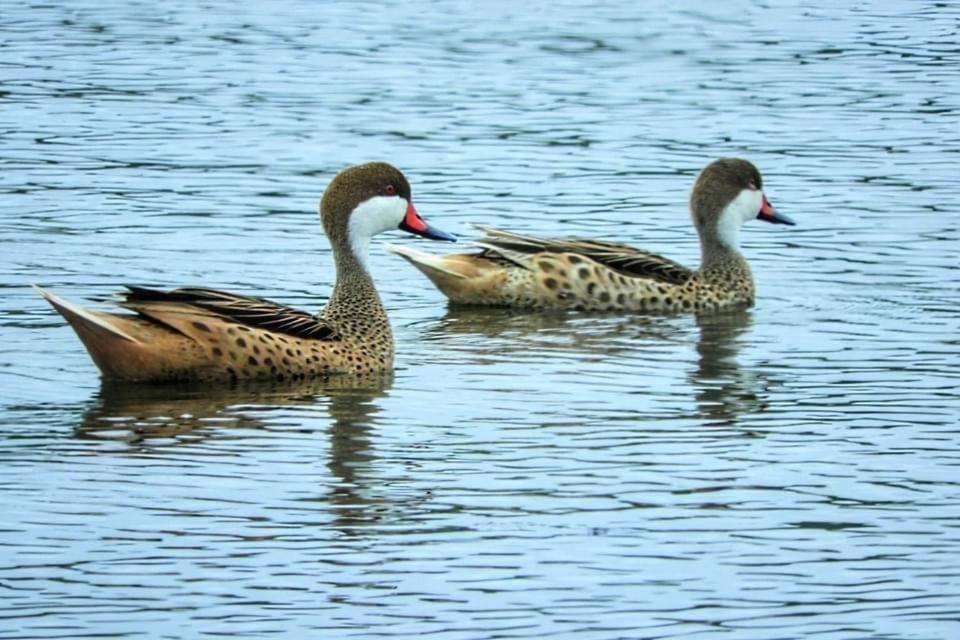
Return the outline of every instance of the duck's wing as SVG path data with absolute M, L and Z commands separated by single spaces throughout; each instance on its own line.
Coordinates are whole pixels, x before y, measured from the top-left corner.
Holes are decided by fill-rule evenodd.
M 337 331 L 319 316 L 291 308 L 260 298 L 240 295 L 209 288 L 189 287 L 165 291 L 135 286 L 127 286 L 129 291 L 119 294 L 118 305 L 150 317 L 152 308 L 157 309 L 162 308 L 168 312 L 177 306 L 202 310 L 226 320 L 265 330 L 299 338 L 331 341 L 341 339 Z
M 611 269 L 628 276 L 650 278 L 666 283 L 683 284 L 694 275 L 694 271 L 670 259 L 623 244 L 587 239 L 551 239 L 499 230 L 487 227 L 477 227 L 486 235 L 476 243 L 483 251 L 482 256 L 496 260 L 505 260 L 524 267 L 527 261 L 521 258 L 538 253 L 570 253 L 584 256 Z

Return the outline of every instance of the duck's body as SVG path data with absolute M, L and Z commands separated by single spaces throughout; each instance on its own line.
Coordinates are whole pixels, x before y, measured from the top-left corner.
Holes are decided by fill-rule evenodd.
M 251 379 L 285 380 L 310 378 L 333 373 L 368 373 L 391 369 L 394 355 L 394 344 L 389 322 L 375 291 L 365 301 L 352 301 L 358 312 L 352 323 L 334 313 L 333 320 L 288 308 L 263 299 L 241 296 L 211 289 L 184 288 L 166 292 L 130 286 L 130 291 L 119 294 L 116 303 L 138 315 L 105 313 L 79 307 L 43 290 L 41 294 L 69 321 L 106 378 L 148 382 L 170 382 L 191 381 L 218 382 Z
M 167 292 L 131 286 L 116 302 L 137 315 L 98 312 L 75 305 L 41 289 L 41 294 L 70 322 L 105 378 L 142 382 L 206 381 L 219 382 L 248 379 L 301 379 L 335 373 L 363 374 L 392 369 L 395 346 L 388 318 L 366 266 L 366 249 L 373 234 L 398 227 L 434 239 L 454 239 L 424 223 L 411 203 L 409 184 L 398 170 L 383 163 L 371 163 L 346 169 L 331 182 L 321 204 L 321 215 L 335 255 L 337 282 L 326 308 L 317 316 L 265 300 L 204 288 L 182 288 Z
M 747 160 L 725 159 L 714 162 L 701 173 L 690 200 L 695 224 L 701 237 L 702 267 L 696 271 L 666 258 L 624 245 L 593 240 L 549 239 L 480 227 L 485 235 L 476 243 L 481 249 L 480 253 L 437 256 L 404 247 L 389 246 L 391 250 L 418 267 L 453 303 L 543 310 L 562 309 L 593 311 L 680 312 L 710 312 L 753 305 L 754 286 L 749 264 L 739 251 L 739 228 L 744 221 L 757 217 L 774 223 L 793 224 L 790 219 L 776 212 L 762 193 L 760 173 Z
M 416 265 L 453 303 L 548 310 L 663 312 L 706 311 L 753 304 L 754 291 L 750 267 L 742 257 L 733 255 L 701 271 L 695 271 L 660 256 L 622 245 L 590 240 L 548 239 L 483 228 L 485 236 L 476 243 L 484 249 L 480 253 L 437 256 L 405 247 L 390 245 L 390 249 Z

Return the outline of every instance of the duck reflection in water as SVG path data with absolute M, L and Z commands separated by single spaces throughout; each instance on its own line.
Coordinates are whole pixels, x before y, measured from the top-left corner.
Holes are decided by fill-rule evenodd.
M 537 313 L 506 308 L 464 306 L 457 305 L 448 307 L 446 315 L 427 333 L 432 337 L 442 336 L 448 341 L 466 338 L 471 350 L 478 350 L 492 356 L 502 357 L 505 348 L 514 354 L 529 350 L 569 352 L 589 352 L 597 356 L 623 357 L 625 351 L 645 341 L 664 343 L 676 340 L 685 330 L 679 323 L 663 321 L 669 316 L 552 311 Z M 497 340 L 476 341 L 476 336 Z
M 369 503 L 377 502 L 366 489 L 375 481 L 365 473 L 375 457 L 372 448 L 372 434 L 380 408 L 380 400 L 388 395 L 393 383 L 393 372 L 360 376 L 346 375 L 299 383 L 239 383 L 231 387 L 201 386 L 153 386 L 104 382 L 94 403 L 75 430 L 76 437 L 87 440 L 118 441 L 127 444 L 122 453 L 167 455 L 172 447 L 189 446 L 208 439 L 227 439 L 238 430 L 265 429 L 284 425 L 284 417 L 276 417 L 280 410 L 291 407 L 317 408 L 318 422 L 325 425 L 330 447 L 326 465 L 333 478 L 323 493 L 306 500 L 325 502 L 335 516 L 337 526 L 348 527 L 370 520 Z M 329 419 L 324 420 L 324 405 Z
M 740 369 L 739 354 L 743 336 L 749 334 L 752 324 L 751 311 L 744 310 L 735 312 L 716 315 L 699 315 L 696 319 L 699 330 L 699 339 L 697 343 L 698 365 L 691 376 L 691 384 L 696 390 L 696 397 L 699 414 L 710 424 L 726 425 L 735 424 L 740 416 L 760 412 L 767 407 L 763 390 L 767 382 L 763 375 L 755 371 Z
M 695 346 L 696 361 L 688 376 L 689 386 L 696 402 L 696 412 L 706 424 L 721 425 L 735 424 L 740 416 L 759 412 L 766 408 L 764 388 L 769 382 L 762 372 L 740 368 L 739 352 L 752 327 L 752 313 L 748 310 L 690 316 L 645 314 L 641 315 L 546 313 L 531 314 L 507 309 L 451 306 L 444 317 L 428 333 L 440 335 L 455 348 L 460 347 L 478 361 L 499 361 L 504 353 L 549 354 L 551 358 L 574 357 L 577 366 L 610 365 L 637 371 L 639 375 L 662 375 L 660 369 L 650 369 L 677 355 L 664 349 L 690 343 L 691 318 L 695 321 L 698 334 Z M 486 339 L 478 342 L 476 336 Z
M 148 448 L 151 440 L 164 439 L 164 447 L 171 447 L 170 439 L 190 435 L 182 441 L 187 444 L 215 436 L 218 428 L 264 428 L 269 425 L 256 415 L 266 410 L 289 406 L 322 406 L 325 397 L 335 426 L 345 421 L 367 422 L 377 410 L 374 400 L 386 395 L 393 383 L 392 371 L 365 376 L 346 375 L 301 382 L 241 382 L 225 387 L 192 384 L 155 386 L 103 381 L 98 395 L 76 429 L 77 437 L 87 439 L 118 440 Z

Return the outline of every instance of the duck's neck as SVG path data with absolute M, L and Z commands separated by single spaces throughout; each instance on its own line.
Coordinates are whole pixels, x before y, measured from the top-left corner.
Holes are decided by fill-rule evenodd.
M 328 303 L 322 314 L 324 319 L 336 324 L 341 334 L 359 337 L 367 336 L 373 333 L 390 333 L 389 322 L 384 308 L 364 261 L 355 254 L 352 247 L 334 247 L 334 256 L 336 267 L 336 282 Z
M 716 222 L 712 228 L 700 229 L 701 251 L 701 265 L 700 272 L 708 279 L 714 277 L 720 280 L 728 280 L 732 278 L 742 279 L 752 282 L 752 277 L 748 263 L 741 253 L 740 248 L 740 235 L 741 221 L 736 217 L 725 212 L 716 218 Z
M 729 261 L 738 258 L 742 260 L 740 249 L 740 232 L 743 221 L 743 215 L 741 211 L 744 207 L 740 201 L 745 198 L 738 197 L 716 215 L 694 215 L 697 220 L 712 221 L 703 226 L 698 225 L 698 231 L 700 236 L 702 257 L 701 264 L 701 269 L 707 269 L 716 264 Z
M 706 270 L 718 264 L 727 263 L 733 260 L 744 261 L 739 249 L 739 227 L 733 233 L 732 239 L 730 236 L 723 238 L 715 234 L 701 234 L 701 270 Z
M 707 286 L 720 294 L 725 304 L 753 304 L 754 288 L 752 274 L 749 265 L 739 250 L 739 225 L 733 232 L 702 234 L 701 239 L 702 260 L 699 275 L 700 280 Z

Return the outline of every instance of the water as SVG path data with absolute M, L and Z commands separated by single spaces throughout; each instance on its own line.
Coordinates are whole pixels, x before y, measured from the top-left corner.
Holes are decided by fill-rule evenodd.
M 0 638 L 207 638 L 218 637 L 510 639 L 736 638 L 944 639 L 960 637 L 960 499 L 957 162 L 960 145 L 960 11 L 954 3 L 920 1 L 692 4 L 665 2 L 524 3 L 427 0 L 409 3 L 105 3 L 6 5 L 0 13 L 0 192 L 0 327 Z M 694 175 L 707 161 L 726 154 L 749 157 L 764 171 L 767 194 L 799 227 L 746 226 L 743 241 L 758 284 L 756 308 L 719 318 L 547 315 L 453 309 L 410 266 L 375 246 L 371 262 L 397 335 L 395 375 L 351 384 L 214 390 L 101 388 L 96 371 L 70 329 L 27 285 L 36 281 L 73 300 L 110 293 L 124 283 L 217 286 L 316 310 L 331 287 L 330 254 L 316 220 L 316 202 L 333 173 L 350 163 L 386 158 L 408 173 L 420 212 L 439 227 L 471 237 L 470 222 L 536 233 L 619 239 L 695 266 L 699 251 L 684 207 Z M 392 234 L 389 240 L 449 250 Z

